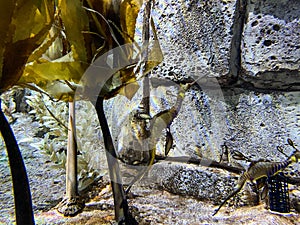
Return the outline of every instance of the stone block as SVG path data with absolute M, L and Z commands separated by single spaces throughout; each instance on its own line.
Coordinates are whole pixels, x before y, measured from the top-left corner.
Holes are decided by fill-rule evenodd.
M 237 176 L 235 176 L 231 173 L 216 169 L 201 166 L 170 162 L 159 162 L 153 166 L 150 173 L 148 177 L 150 179 L 146 182 L 152 181 L 150 182 L 155 183 L 160 187 L 172 193 L 178 194 L 182 195 L 193 196 L 199 199 L 202 199 L 214 201 L 215 203 L 219 203 L 223 199 L 231 192 L 237 180 Z
M 229 132 L 226 135 L 224 141 L 230 150 L 238 150 L 253 159 L 268 159 L 274 161 L 280 161 L 287 158 L 277 150 L 277 146 L 281 146 L 284 148 L 284 152 L 288 155 L 293 151 L 292 147 L 287 145 L 287 138 L 291 139 L 296 143 L 300 144 L 299 136 L 300 132 L 299 125 L 299 116 L 300 110 L 299 106 L 300 92 L 279 92 L 261 93 L 250 91 L 240 90 L 240 94 L 237 89 L 233 91 L 224 92 L 224 98 L 227 103 L 226 119 Z
M 230 52 L 230 44 L 232 35 L 231 30 L 235 7 L 235 1 L 231 0 L 214 0 L 202 1 L 190 0 L 186 1 L 158 0 L 153 9 L 153 16 L 158 32 L 158 36 L 164 56 L 164 60 L 154 71 L 154 73 L 165 78 L 169 78 L 173 80 L 178 80 L 193 76 L 200 77 L 206 76 L 217 77 L 227 74 L 229 72 L 228 68 Z
M 300 33 L 300 2 L 297 0 L 280 0 L 276 1 L 270 0 L 263 1 L 257 0 L 251 0 L 248 4 L 248 18 L 244 27 L 241 49 L 242 58 L 241 59 L 242 74 L 244 78 L 254 84 L 255 87 L 263 88 L 282 89 L 292 89 L 298 86 L 291 86 L 299 80 L 300 70 L 300 41 L 299 37 Z

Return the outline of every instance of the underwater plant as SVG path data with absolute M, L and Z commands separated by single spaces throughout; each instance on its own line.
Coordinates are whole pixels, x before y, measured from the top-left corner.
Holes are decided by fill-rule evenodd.
M 105 116 L 98 107 L 102 108 L 104 99 L 112 98 L 119 93 L 129 97 L 134 94 L 127 91 L 134 86 L 138 86 L 136 80 L 144 75 L 162 60 L 160 48 L 155 43 L 152 47 L 148 45 L 141 47 L 133 43 L 137 16 L 140 11 L 143 2 L 138 0 L 122 1 L 100 1 L 94 0 L 78 1 L 55 1 L 51 0 L 33 1 L 25 1 L 15 0 L 1 3 L 1 8 L 7 13 L 2 13 L 0 50 L 1 48 L 1 76 L 0 93 L 4 92 L 15 85 L 25 86 L 35 90 L 31 82 L 53 98 L 73 104 L 76 99 L 73 98 L 76 91 L 84 86 L 93 89 L 105 82 L 104 86 L 96 96 L 85 96 L 84 89 L 81 97 L 94 103 L 98 114 L 106 148 L 109 154 L 115 155 L 115 149 L 110 145 L 111 139 Z M 12 140 L 16 156 L 9 156 L 13 161 L 10 166 L 19 170 L 24 168 L 18 180 L 25 181 L 15 189 L 17 224 L 34 224 L 29 187 L 24 166 L 18 148 L 17 144 L 12 135 L 8 139 L 4 136 L 5 142 Z M 115 202 L 116 221 L 120 223 L 124 221 L 129 224 L 132 219 L 130 219 L 125 195 L 120 177 L 117 162 L 113 162 L 108 159 L 110 174 Z M 102 56 L 115 47 L 123 50 L 113 57 L 113 67 L 117 68 L 108 81 L 105 74 L 98 74 L 97 80 L 89 81 L 81 86 L 80 82 L 88 67 L 92 65 L 99 56 L 106 57 L 106 64 L 110 55 Z M 73 129 L 74 111 L 72 110 L 69 122 L 69 134 L 73 136 L 68 140 L 75 140 Z M 138 56 L 145 50 L 155 58 L 155 62 Z M 132 64 L 120 69 L 117 64 L 124 59 L 128 61 L 133 60 Z M 139 66 L 138 61 L 145 64 L 145 70 L 137 76 L 135 71 Z M 9 127 L 8 123 L 3 119 L 3 129 Z M 14 182 L 17 175 L 12 169 L 12 174 Z M 130 44 L 130 48 L 120 48 L 125 44 Z M 153 34 L 155 31 L 152 20 L 151 26 Z M 147 1 L 148 7 L 150 11 L 151 1 Z M 74 141 L 71 149 L 77 149 Z M 50 119 L 46 118 L 49 124 L 54 122 Z M 1 133 L 11 134 L 1 129 Z M 77 168 L 73 161 L 71 167 Z M 18 162 L 20 166 L 16 167 L 14 162 Z M 71 157 L 76 157 L 77 151 Z M 25 218 L 22 214 L 30 215 Z M 8 148 L 12 145 L 6 144 Z M 23 191 L 27 187 L 27 191 Z
M 40 136 L 43 137 L 41 141 L 38 145 L 42 152 L 50 157 L 51 161 L 55 163 L 54 168 L 61 168 L 65 169 L 67 137 L 68 110 L 69 112 L 68 104 L 62 101 L 52 101 L 49 97 L 37 92 L 31 91 L 32 95 L 26 96 L 26 103 L 33 109 L 29 112 L 34 118 L 34 120 L 38 120 L 40 124 L 39 131 L 35 132 Z M 98 141 L 100 133 L 99 124 L 97 118 L 90 114 L 93 109 L 92 105 L 84 101 L 77 102 L 77 108 L 83 108 L 86 110 L 76 110 L 76 120 L 81 121 L 76 124 L 76 129 L 78 149 L 77 155 L 78 161 L 78 165 L 77 169 L 78 175 L 82 170 L 97 173 L 96 169 L 90 163 L 92 156 L 90 152 L 99 147 L 99 141 Z
M 17 84 L 23 74 L 25 66 L 33 52 L 40 46 L 47 35 L 54 19 L 54 9 L 50 1 L 22 1 L 15 0 L 11 1 L 0 1 L 1 14 L 0 35 L 0 86 L 0 95 L 1 95 Z M 15 206 L 16 224 L 34 224 L 34 220 L 32 208 L 31 194 L 25 167 L 16 139 L 4 114 L 1 108 L 0 113 L 0 130 L 6 146 L 13 183 Z

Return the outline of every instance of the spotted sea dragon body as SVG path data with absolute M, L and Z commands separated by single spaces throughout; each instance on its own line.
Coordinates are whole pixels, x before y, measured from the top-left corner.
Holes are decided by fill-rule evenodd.
M 247 171 L 244 172 L 239 178 L 238 182 L 233 191 L 220 205 L 215 211 L 213 215 L 217 214 L 218 212 L 221 208 L 228 200 L 239 192 L 243 187 L 247 180 L 251 181 L 252 182 L 264 177 L 270 177 L 274 175 L 275 175 L 283 170 L 293 163 L 299 162 L 300 158 L 300 152 L 295 146 L 293 142 L 289 139 L 288 140 L 288 144 L 292 146 L 296 151 L 294 151 L 292 155 L 286 160 L 281 162 L 273 162 L 262 160 L 256 161 L 252 161 Z

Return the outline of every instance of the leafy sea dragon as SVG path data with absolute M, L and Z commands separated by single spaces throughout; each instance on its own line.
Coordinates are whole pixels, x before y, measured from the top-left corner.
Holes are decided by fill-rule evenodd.
M 247 171 L 244 172 L 239 178 L 238 182 L 233 191 L 220 205 L 215 211 L 213 214 L 213 216 L 217 214 L 220 209 L 229 199 L 235 195 L 242 189 L 244 185 L 247 180 L 250 180 L 251 182 L 256 181 L 261 178 L 268 177 L 275 175 L 283 170 L 290 165 L 290 164 L 299 162 L 300 158 L 300 152 L 296 147 L 291 139 L 287 139 L 288 144 L 294 148 L 295 150 L 288 158 L 288 159 L 282 162 L 270 162 L 265 160 L 251 161 L 251 163 Z M 238 151 L 235 158 L 241 158 L 248 159 L 240 153 Z
M 183 98 L 184 100 L 186 90 L 192 86 L 196 81 L 193 82 L 185 84 L 180 84 L 176 102 L 170 109 L 160 112 L 152 118 L 150 120 L 149 130 L 149 134 L 147 135 L 146 140 L 142 140 L 140 141 L 145 141 L 149 150 L 149 159 L 143 170 L 136 176 L 134 178 L 129 185 L 126 191 L 127 194 L 134 183 L 142 178 L 149 170 L 153 164 L 155 159 L 156 147 L 156 145 L 160 137 L 162 132 L 164 129 L 169 129 L 170 126 L 174 119 L 178 114 L 180 110 L 182 104 Z M 166 145 L 171 145 L 168 143 L 166 143 Z M 168 130 L 166 131 L 169 132 Z

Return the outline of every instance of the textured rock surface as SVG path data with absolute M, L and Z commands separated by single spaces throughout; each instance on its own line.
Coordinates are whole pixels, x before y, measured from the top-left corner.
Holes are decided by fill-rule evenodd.
M 254 85 L 258 87 L 281 88 L 285 87 L 296 82 L 299 80 L 300 58 L 300 41 L 299 37 L 300 31 L 300 2 L 296 0 L 288 1 L 289 0 L 274 1 L 270 0 L 264 1 L 259 1 L 255 0 L 249 2 L 248 9 L 248 20 L 247 20 L 244 28 L 242 44 L 242 69 L 243 67 L 245 77 L 255 77 Z
M 274 160 L 281 160 L 286 157 L 280 153 L 276 149 L 277 146 L 283 146 L 288 155 L 293 149 L 290 147 L 286 146 L 286 139 L 289 137 L 297 143 L 299 143 L 299 136 L 300 132 L 299 125 L 299 117 L 300 109 L 299 105 L 300 97 L 300 92 L 272 92 L 267 94 L 256 92 L 236 89 L 224 92 L 224 93 L 227 104 L 227 110 L 226 115 L 228 128 L 230 131 L 226 137 L 225 141 L 229 148 L 241 151 L 255 159 L 262 158 L 268 158 Z
M 183 195 L 193 196 L 199 199 L 205 200 L 210 200 L 216 204 L 219 204 L 223 198 L 227 197 L 227 194 L 231 192 L 234 186 L 237 179 L 237 176 L 231 173 L 216 169 L 200 166 L 194 165 L 190 165 L 179 163 L 175 163 L 161 162 L 154 165 L 149 176 L 151 181 L 158 184 L 158 186 L 172 193 Z
M 190 90 L 187 94 L 182 106 L 182 108 L 178 116 L 175 120 L 171 127 L 171 129 L 174 139 L 174 148 L 170 153 L 170 155 L 185 155 L 194 156 L 196 155 L 216 160 L 219 160 L 221 156 L 221 145 L 223 144 L 225 136 L 228 132 L 228 128 L 226 124 L 226 110 L 224 102 L 223 93 L 219 90 L 207 90 L 201 91 L 196 88 Z
M 220 94 L 201 84 L 202 92 L 196 89 L 190 91 L 187 95 L 181 111 L 171 128 L 175 140 L 174 155 L 185 154 L 191 155 L 195 153 L 218 160 L 221 153 L 221 147 L 225 142 L 231 149 L 239 150 L 255 158 L 270 158 L 274 160 L 282 160 L 283 156 L 276 150 L 276 146 L 285 144 L 287 136 L 299 143 L 299 92 L 281 93 L 280 89 L 298 89 L 300 52 L 299 45 L 299 1 L 257 1 L 253 1 L 185 1 L 185 3 L 172 1 L 158 1 L 154 8 L 154 17 L 158 26 L 158 32 L 165 57 L 163 63 L 153 72 L 154 76 L 159 76 L 176 80 L 180 79 L 179 74 L 195 75 L 202 77 L 213 71 L 216 76 L 221 76 L 228 73 L 229 66 L 228 62 L 231 58 L 230 43 L 232 39 L 232 32 L 231 28 L 238 18 L 234 18 L 236 2 L 245 2 L 247 11 L 238 13 L 246 13 L 244 29 L 235 32 L 240 32 L 242 39 L 240 44 L 242 77 L 237 78 L 243 83 L 243 79 L 250 83 L 242 88 L 220 89 Z M 210 47 L 223 53 L 213 59 L 221 64 L 209 64 L 211 54 Z M 198 70 L 194 73 L 184 71 L 188 67 L 191 72 L 200 63 L 202 70 Z M 271 93 L 262 92 L 260 88 L 273 89 Z M 292 150 L 287 148 L 287 152 Z
M 275 1 L 270 0 L 262 1 L 255 0 L 251 1 L 242 0 L 236 1 L 185 1 L 184 3 L 175 1 L 157 1 L 153 11 L 155 23 L 158 28 L 158 35 L 164 55 L 164 62 L 156 68 L 156 74 L 165 78 L 178 79 L 194 76 L 198 77 L 208 76 L 219 77 L 225 75 L 230 76 L 240 74 L 239 78 L 242 83 L 246 81 L 257 88 L 298 90 L 299 85 L 294 85 L 299 77 L 300 43 L 298 38 L 300 30 L 299 22 L 300 4 L 297 0 L 289 1 L 285 0 Z M 244 9 L 236 7 L 236 3 L 240 6 L 245 5 Z M 245 17 L 245 21 L 240 21 L 241 17 Z
M 217 77 L 228 73 L 228 63 L 230 51 L 230 45 L 231 35 L 230 28 L 233 22 L 233 16 L 235 1 L 231 0 L 221 1 L 222 0 L 212 1 L 198 1 L 194 0 L 182 1 L 160 0 L 155 3 L 153 13 L 154 21 L 158 28 L 158 35 L 164 55 L 164 60 L 162 64 L 156 68 L 155 72 L 160 76 L 179 79 L 194 76 L 208 76 Z

